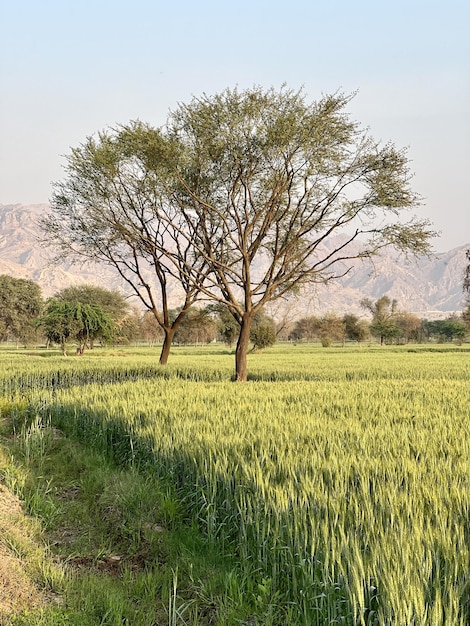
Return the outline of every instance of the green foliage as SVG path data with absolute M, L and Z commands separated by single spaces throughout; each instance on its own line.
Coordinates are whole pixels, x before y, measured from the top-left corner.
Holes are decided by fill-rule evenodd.
M 214 305 L 210 305 L 210 309 L 215 312 L 218 319 L 217 329 L 219 338 L 227 345 L 231 347 L 236 341 L 240 332 L 240 325 L 230 311 L 228 307 L 220 304 L 216 304 Z
M 283 87 L 280 91 L 255 87 L 244 91 L 228 89 L 214 96 L 205 95 L 179 107 L 170 117 L 169 129 L 183 144 L 186 157 L 177 168 L 182 187 L 177 190 L 176 199 L 188 225 L 189 236 L 197 250 L 203 250 L 212 269 L 207 278 L 213 289 L 207 291 L 229 306 L 241 326 L 236 355 L 237 380 L 246 380 L 246 353 L 253 314 L 267 303 L 299 289 L 307 283 L 334 280 L 344 272 L 344 263 L 351 259 L 369 257 L 388 244 L 408 252 L 421 253 L 427 249 L 430 233 L 426 222 L 416 220 L 403 224 L 397 218 L 400 212 L 419 203 L 419 197 L 410 189 L 407 156 L 390 144 L 381 147 L 345 113 L 350 97 L 337 93 L 310 104 L 302 92 Z M 340 234 L 345 237 L 336 249 L 319 255 L 323 243 Z M 373 217 L 384 217 L 387 225 L 373 226 Z M 351 244 L 362 241 L 360 248 Z
M 63 354 L 66 355 L 66 343 L 73 340 L 78 343 L 78 352 L 82 355 L 88 343 L 100 338 L 104 342 L 110 341 L 113 337 L 114 327 L 112 320 L 99 306 L 51 298 L 46 305 L 45 312 L 39 322 L 48 340 L 61 346 Z
M 0 275 L 0 340 L 6 340 L 9 336 L 17 340 L 25 343 L 34 338 L 35 332 L 34 322 L 41 312 L 43 304 L 40 287 L 31 280 L 15 278 L 5 275 Z
M 117 324 L 123 321 L 127 314 L 129 307 L 128 303 L 121 293 L 115 290 L 109 290 L 95 285 L 85 284 L 86 285 L 73 286 L 65 288 L 56 293 L 54 297 L 58 300 L 73 303 L 79 303 L 99 307 Z
M 423 323 L 421 319 L 412 313 L 402 311 L 397 313 L 396 318 L 396 323 L 399 329 L 398 339 L 399 338 L 405 343 L 422 341 L 423 337 Z
M 175 335 L 175 341 L 181 344 L 188 344 L 209 343 L 215 340 L 216 336 L 216 322 L 213 317 L 212 312 L 209 308 L 199 308 L 193 307 L 188 310 L 178 326 Z
M 444 320 L 434 320 L 430 321 L 426 320 L 423 324 L 424 330 L 428 337 L 445 341 L 462 340 L 467 333 L 467 327 L 466 329 L 465 318 L 464 321 L 451 317 Z
M 97 335 L 89 334 L 88 339 L 91 348 L 95 339 L 100 338 L 107 342 L 112 339 L 120 343 L 127 343 L 132 339 L 137 337 L 139 333 L 138 320 L 135 314 L 129 314 L 129 304 L 122 294 L 116 290 L 109 290 L 95 285 L 85 284 L 86 285 L 73 286 L 62 289 L 54 296 L 57 300 L 68 302 L 72 304 L 78 303 L 100 308 L 113 324 L 113 332 L 98 333 Z
M 321 342 L 323 347 L 328 347 L 332 341 L 344 341 L 345 335 L 345 330 L 343 321 L 336 314 L 325 314 L 320 321 L 320 328 L 319 333 Z
M 321 317 L 311 316 L 297 320 L 292 330 L 289 335 L 289 339 L 296 341 L 306 341 L 311 342 L 319 339 L 324 347 L 330 346 L 333 341 L 344 341 L 345 337 L 352 338 L 357 341 L 363 340 L 366 330 L 361 321 L 353 315 L 346 316 L 342 319 L 334 313 L 328 313 Z M 361 336 L 361 339 L 356 338 Z
M 151 469 L 118 467 L 102 456 L 66 437 L 64 432 L 36 418 L 15 437 L 9 436 L 9 465 L 3 465 L 2 478 L 10 486 L 14 482 L 17 493 L 26 502 L 30 515 L 37 517 L 35 541 L 51 544 L 50 551 L 7 533 L 3 518 L 1 543 L 20 554 L 38 585 L 46 590 L 50 601 L 37 608 L 23 610 L 21 605 L 15 606 L 14 616 L 0 614 L 0 622 L 13 626 L 62 626 L 66 624 L 77 626 L 94 626 L 98 624 L 131 624 L 135 626 L 150 626 L 169 623 L 169 599 L 172 614 L 179 622 L 208 626 L 215 623 L 238 624 L 242 618 L 251 619 L 255 614 L 262 620 L 264 611 L 273 606 L 273 599 L 266 596 L 267 581 L 247 578 L 240 572 L 237 559 L 227 557 L 218 546 L 211 545 L 192 520 L 188 520 L 186 503 L 182 501 L 170 478 L 159 480 Z M 13 476 L 20 471 L 23 477 L 22 485 Z M 24 520 L 21 532 L 25 535 Z
M 392 299 L 385 295 L 378 299 L 375 303 L 368 299 L 361 300 L 361 306 L 369 311 L 372 315 L 372 320 L 369 327 L 372 335 L 379 338 L 381 345 L 391 340 L 400 335 L 400 328 L 397 322 L 397 301 Z
M 164 336 L 163 330 L 160 324 L 151 311 L 146 311 L 143 315 L 141 319 L 140 328 L 141 336 L 151 345 L 155 344 L 157 341 L 161 341 Z
M 48 341 L 59 344 L 61 346 L 64 356 L 66 353 L 66 343 L 75 337 L 80 328 L 80 324 L 75 318 L 73 305 L 66 302 L 61 302 L 54 300 L 50 300 L 47 304 L 43 317 L 38 321 L 41 326 Z
M 367 338 L 369 334 L 369 326 L 365 320 L 361 320 L 360 318 L 353 314 L 345 314 L 343 317 L 344 331 L 347 338 L 353 341 L 357 341 L 359 343 Z
M 268 316 L 261 310 L 256 315 L 253 321 L 250 332 L 250 339 L 253 344 L 253 350 L 261 350 L 269 347 L 275 344 L 276 340 L 276 325 L 274 320 Z
M 296 341 L 307 341 L 312 342 L 319 336 L 321 321 L 317 316 L 309 316 L 296 321 L 294 327 L 289 336 L 290 339 Z

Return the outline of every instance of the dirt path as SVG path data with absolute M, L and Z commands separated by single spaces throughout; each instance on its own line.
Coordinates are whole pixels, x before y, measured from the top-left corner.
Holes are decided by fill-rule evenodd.
M 17 498 L 0 483 L 0 626 L 8 623 L 8 616 L 25 609 L 29 609 L 43 605 L 47 602 L 47 597 L 37 589 L 27 572 L 26 565 L 19 555 L 43 549 L 37 545 L 30 519 L 24 513 Z

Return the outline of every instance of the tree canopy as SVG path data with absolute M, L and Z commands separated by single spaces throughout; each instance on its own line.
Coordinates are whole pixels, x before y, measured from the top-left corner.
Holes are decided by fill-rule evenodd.
M 467 331 L 465 321 L 452 316 L 443 320 L 426 320 L 423 322 L 424 332 L 430 337 L 434 337 L 440 340 L 452 341 L 455 340 L 460 341 L 464 339 Z
M 7 275 L 0 275 L 0 336 L 1 340 L 5 340 L 9 336 L 20 341 L 27 341 L 34 333 L 34 321 L 40 313 L 43 305 L 41 290 L 39 286 L 31 280 L 11 277 Z
M 129 306 L 123 295 L 116 290 L 109 290 L 102 287 L 89 284 L 70 286 L 62 289 L 54 296 L 59 300 L 70 302 L 78 302 L 95 306 L 99 306 L 111 319 L 117 323 L 121 322 L 128 313 Z
M 252 351 L 258 351 L 267 348 L 275 344 L 277 339 L 276 332 L 276 322 L 261 309 L 254 317 L 250 333 L 250 340 L 253 345 Z
M 427 253 L 432 232 L 427 220 L 403 219 L 403 213 L 420 205 L 420 198 L 410 187 L 411 176 L 406 152 L 389 143 L 381 145 L 345 112 L 352 97 L 338 92 L 310 104 L 302 90 L 253 88 L 242 91 L 231 88 L 213 96 L 203 95 L 169 113 L 166 125 L 156 130 L 137 122 L 88 140 L 68 157 L 67 179 L 56 186 L 51 216 L 43 222 L 49 240 L 65 254 L 104 260 L 114 266 L 160 322 L 170 343 L 174 331 L 168 315 L 169 280 L 178 281 L 183 300 L 179 315 L 184 315 L 197 298 L 205 297 L 226 305 L 240 327 L 235 356 L 236 379 L 247 379 L 247 355 L 253 318 L 266 304 L 299 291 L 307 283 L 323 283 L 338 279 L 352 269 L 354 259 L 367 259 L 389 244 L 406 253 Z M 145 273 L 151 270 L 161 286 L 159 302 Z
M 283 88 L 279 91 L 256 87 L 242 92 L 228 89 L 220 94 L 195 98 L 188 105 L 182 105 L 169 117 L 169 132 L 184 148 L 184 161 L 178 161 L 178 185 L 174 197 L 187 221 L 186 235 L 200 255 L 206 259 L 212 270 L 202 288 L 227 305 L 241 326 L 236 353 L 236 379 L 247 380 L 246 356 L 253 317 L 266 303 L 284 297 L 308 283 L 322 283 L 337 279 L 349 271 L 353 259 L 370 257 L 385 246 L 392 245 L 402 251 L 417 254 L 426 252 L 431 233 L 426 220 L 401 220 L 401 213 L 420 204 L 420 198 L 410 187 L 411 176 L 405 151 L 396 149 L 391 143 L 381 146 L 344 111 L 352 98 L 340 93 L 326 96 L 317 102 L 308 103 L 303 93 Z
M 125 332 L 125 326 L 129 321 L 127 316 L 129 311 L 129 307 L 128 303 L 121 293 L 116 290 L 109 290 L 102 287 L 89 284 L 70 286 L 62 289 L 54 296 L 56 300 L 66 302 L 74 306 L 81 305 L 77 310 L 84 311 L 88 311 L 88 315 L 93 311 L 97 314 L 99 308 L 99 315 L 108 318 L 103 324 L 90 324 L 87 333 L 87 340 L 92 348 L 95 340 L 101 338 L 109 339 L 110 335 L 109 327 L 113 325 L 113 334 L 117 336 L 121 331 Z M 90 309 L 83 309 L 84 305 L 91 307 Z
M 109 341 L 113 335 L 114 327 L 111 318 L 98 305 L 86 304 L 76 301 L 70 301 L 52 298 L 47 302 L 45 311 L 39 322 L 48 340 L 61 346 L 62 352 L 66 356 L 66 346 L 69 341 L 74 341 L 78 343 L 77 353 L 82 354 L 90 341 L 100 338 L 104 341 Z
M 179 324 L 199 295 L 199 282 L 204 279 L 208 261 L 196 253 L 181 230 L 181 216 L 170 201 L 171 190 L 174 186 L 172 175 L 172 165 L 179 149 L 161 131 L 139 122 L 133 122 L 128 125 L 102 132 L 96 137 L 89 137 L 67 157 L 66 178 L 55 185 L 51 203 L 51 212 L 41 220 L 45 242 L 55 248 L 57 261 L 66 258 L 83 262 L 87 261 L 104 263 L 113 267 L 130 290 L 153 315 L 164 332 L 164 339 L 160 360 L 163 365 L 167 362 L 172 340 Z M 169 311 L 176 306 L 169 299 L 179 299 L 178 315 L 172 320 Z
M 343 319 L 345 337 L 349 339 L 355 341 L 359 343 L 367 338 L 369 331 L 368 324 L 357 316 L 353 314 L 344 314 Z
M 191 307 L 181 322 L 175 335 L 175 340 L 180 344 L 188 344 L 209 343 L 215 340 L 217 332 L 217 323 L 210 308 L 203 308 Z M 176 316 L 178 312 L 175 312 L 175 318 Z
M 385 295 L 373 303 L 370 299 L 366 298 L 361 301 L 361 306 L 372 314 L 372 321 L 370 325 L 370 331 L 372 335 L 380 338 L 380 343 L 383 344 L 397 336 L 400 332 L 400 328 L 397 321 L 397 301 Z

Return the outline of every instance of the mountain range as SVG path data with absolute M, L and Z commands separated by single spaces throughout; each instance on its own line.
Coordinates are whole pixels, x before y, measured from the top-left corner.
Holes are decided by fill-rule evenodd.
M 408 260 L 392 250 L 383 251 L 380 256 L 374 257 L 373 264 L 359 261 L 345 277 L 329 285 L 317 285 L 306 290 L 304 294 L 295 301 L 295 317 L 331 312 L 346 313 L 363 313 L 359 302 L 364 298 L 375 300 L 385 295 L 397 300 L 399 309 L 408 311 L 429 319 L 443 318 L 462 309 L 464 300 L 462 285 L 466 260 L 465 251 L 470 248 L 469 244 L 427 257 Z M 40 216 L 47 213 L 50 207 L 46 204 L 24 205 L 0 205 L 0 273 L 32 280 L 39 284 L 45 298 L 67 286 L 88 283 L 126 292 L 126 287 L 112 269 L 107 266 L 76 265 L 68 263 L 57 265 L 51 263 L 52 252 L 41 246 L 38 240 L 40 232 L 37 223 Z

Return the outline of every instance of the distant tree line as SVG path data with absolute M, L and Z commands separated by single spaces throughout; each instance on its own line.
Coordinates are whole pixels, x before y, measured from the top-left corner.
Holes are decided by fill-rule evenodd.
M 83 285 L 64 288 L 47 300 L 43 300 L 40 287 L 34 281 L 2 275 L 0 279 L 0 341 L 12 341 L 25 346 L 43 341 L 48 345 L 59 345 L 64 356 L 72 344 L 78 356 L 98 343 L 105 345 L 141 342 L 160 346 L 164 340 L 164 330 L 152 312 L 132 308 L 124 296 L 118 292 L 91 285 Z M 334 343 L 376 341 L 381 343 L 462 342 L 470 332 L 470 296 L 466 298 L 465 308 L 461 316 L 454 315 L 442 320 L 425 320 L 407 311 L 399 310 L 397 302 L 385 295 L 377 300 L 363 299 L 360 306 L 368 313 L 368 319 L 349 313 L 344 314 L 330 313 L 320 316 L 306 316 L 291 322 L 276 321 L 261 308 L 254 317 L 250 332 L 251 350 L 260 350 L 271 346 L 278 340 L 296 342 L 319 342 L 326 347 Z M 173 340 L 175 344 L 190 345 L 221 342 L 231 347 L 236 344 L 240 331 L 239 324 L 225 305 L 218 303 L 204 307 L 190 306 L 180 319 Z M 181 312 L 178 308 L 168 310 L 169 324 L 177 319 Z M 469 289 L 464 282 L 464 289 L 468 295 Z
M 360 342 L 375 340 L 382 345 L 395 343 L 399 344 L 433 342 L 462 342 L 470 332 L 470 325 L 464 321 L 463 317 L 453 315 L 443 320 L 427 320 L 405 311 L 398 311 L 393 309 L 392 302 L 386 295 L 374 303 L 370 302 L 369 309 L 372 314 L 372 320 L 366 320 L 353 314 L 346 314 L 342 316 L 334 314 L 328 314 L 321 317 L 311 316 L 297 320 L 288 336 L 289 340 L 310 342 L 319 340 L 325 348 L 333 342 Z

